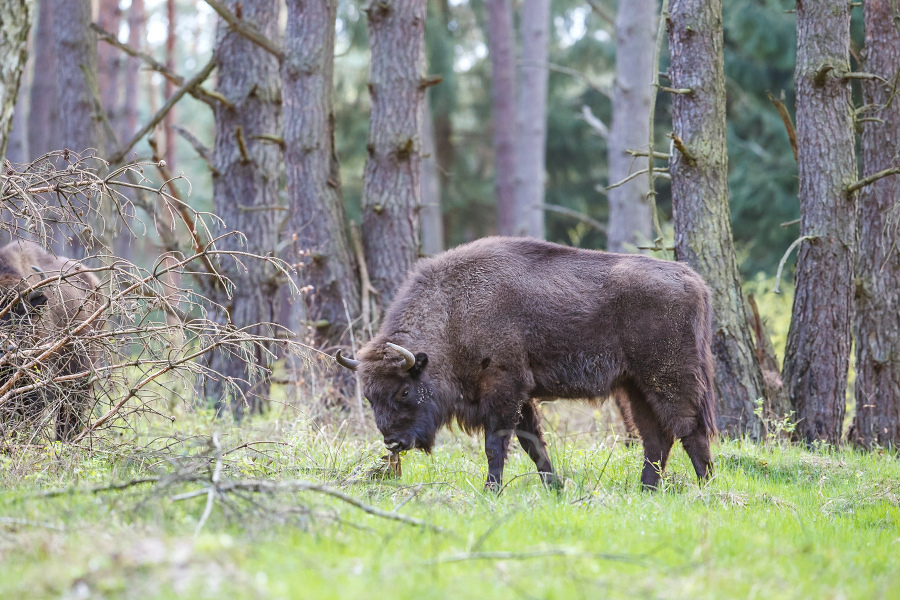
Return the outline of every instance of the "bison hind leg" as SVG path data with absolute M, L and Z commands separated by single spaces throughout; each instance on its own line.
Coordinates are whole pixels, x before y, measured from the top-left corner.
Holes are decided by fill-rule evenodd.
M 681 438 L 682 446 L 690 459 L 697 475 L 698 479 L 701 483 L 708 479 L 712 472 L 712 464 L 709 437 L 704 427 L 699 426 L 690 434 Z
M 517 437 L 522 447 L 533 461 L 545 485 L 558 489 L 562 486 L 559 478 L 554 474 L 543 433 L 541 422 L 540 410 L 535 399 L 530 399 L 523 403 L 520 420 L 516 427 Z
M 628 411 L 631 423 L 640 435 L 643 445 L 644 459 L 641 477 L 641 482 L 644 489 L 656 489 L 662 472 L 665 468 L 674 440 L 674 435 L 671 430 L 662 427 L 654 410 L 644 394 L 632 380 L 628 379 L 617 383 L 615 391 L 617 399 L 622 404 L 623 395 L 627 399 Z

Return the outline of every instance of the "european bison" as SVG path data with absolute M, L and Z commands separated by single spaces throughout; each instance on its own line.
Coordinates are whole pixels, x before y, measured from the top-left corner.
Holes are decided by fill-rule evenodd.
M 538 399 L 597 399 L 614 394 L 642 439 L 645 460 L 640 481 L 646 489 L 656 487 L 675 438 L 680 438 L 700 480 L 707 478 L 712 468 L 708 438 L 715 432 L 710 292 L 702 279 L 685 264 L 638 256 L 577 249 L 531 239 L 494 237 L 478 240 L 417 263 L 398 292 L 376 337 L 361 349 L 357 361 L 336 354 L 338 364 L 357 371 L 387 447 L 394 452 L 415 448 L 430 452 L 438 430 L 454 420 L 468 433 L 483 431 L 489 468 L 486 488 L 499 489 L 510 440 L 514 433 L 547 484 L 557 485 L 542 432 Z
M 102 306 L 102 299 L 97 291 L 100 281 L 91 273 L 82 271 L 79 262 L 49 254 L 36 244 L 28 242 L 14 242 L 0 248 L 0 365 L 0 390 L 7 385 L 20 366 L 28 364 L 36 355 L 37 351 L 23 352 L 51 340 L 60 340 Z M 85 409 L 89 405 L 90 389 L 83 377 L 67 382 L 43 383 L 36 389 L 8 397 L 3 403 L 1 414 L 7 419 L 14 411 L 34 423 L 46 408 L 55 411 L 57 438 L 69 441 L 81 427 Z M 52 377 L 74 374 L 90 369 L 96 358 L 90 344 L 78 343 L 77 336 L 75 342 L 70 341 L 34 367 L 35 377 L 30 373 L 21 374 L 8 390 L 0 391 L 0 398 L 16 388 L 47 381 Z M 96 319 L 77 333 L 83 336 L 92 333 L 102 326 L 102 320 Z

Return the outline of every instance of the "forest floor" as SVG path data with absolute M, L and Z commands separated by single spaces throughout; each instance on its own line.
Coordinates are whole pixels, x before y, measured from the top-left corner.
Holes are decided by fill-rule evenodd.
M 483 492 L 486 464 L 478 441 L 457 433 L 443 433 L 433 454 L 408 453 L 399 479 L 380 481 L 365 477 L 384 452 L 374 429 L 349 435 L 347 427 L 319 427 L 304 419 L 285 419 L 282 414 L 237 429 L 199 415 L 164 430 L 132 432 L 96 444 L 91 453 L 56 444 L 0 454 L 0 598 L 229 598 L 624 598 L 900 598 L 900 459 L 889 452 L 860 453 L 823 447 L 811 451 L 784 443 L 719 442 L 715 446 L 716 477 L 700 489 L 683 450 L 676 444 L 661 491 L 646 493 L 639 489 L 640 445 L 610 444 L 601 434 L 573 433 L 557 424 L 549 435 L 554 464 L 567 483 L 560 493 L 543 489 L 521 448 L 514 448 L 505 473 L 506 486 L 499 496 Z

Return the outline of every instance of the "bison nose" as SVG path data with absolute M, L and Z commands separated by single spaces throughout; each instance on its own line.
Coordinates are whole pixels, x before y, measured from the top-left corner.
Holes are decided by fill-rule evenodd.
M 398 437 L 391 436 L 389 437 L 385 437 L 384 442 L 387 449 L 393 452 L 396 452 L 408 449 L 409 445 L 406 440 L 404 440 Z

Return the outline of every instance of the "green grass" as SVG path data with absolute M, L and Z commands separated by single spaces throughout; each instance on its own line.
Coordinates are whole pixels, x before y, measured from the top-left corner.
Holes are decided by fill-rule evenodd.
M 303 422 L 265 422 L 240 431 L 197 419 L 174 430 L 184 441 L 161 451 L 171 438 L 138 445 L 132 440 L 98 447 L 91 455 L 58 445 L 0 456 L 0 598 L 518 598 L 900 598 L 900 460 L 888 452 L 866 454 L 822 448 L 814 452 L 788 445 L 723 442 L 715 446 L 716 477 L 700 490 L 683 451 L 677 445 L 661 491 L 643 494 L 639 489 L 640 447 L 617 445 L 610 449 L 591 435 L 551 435 L 553 459 L 567 482 L 561 494 L 543 489 L 530 473 L 534 467 L 516 446 L 504 474 L 509 485 L 499 497 L 482 492 L 486 466 L 478 441 L 445 433 L 432 457 L 413 452 L 404 457 L 402 479 L 382 482 L 358 478 L 382 453 L 373 431 L 366 436 L 310 426 Z M 215 500 L 207 523 L 195 534 L 207 495 L 176 501 L 173 496 L 204 488 L 202 481 L 136 486 L 123 490 L 41 497 L 43 490 L 90 487 L 176 470 L 209 474 L 212 462 L 206 436 L 215 425 L 224 451 L 254 439 L 280 442 L 242 448 L 223 457 L 221 479 L 305 480 L 325 483 L 365 503 L 387 511 L 404 502 L 398 513 L 444 528 L 443 533 L 366 514 L 358 508 L 315 492 L 231 493 Z

